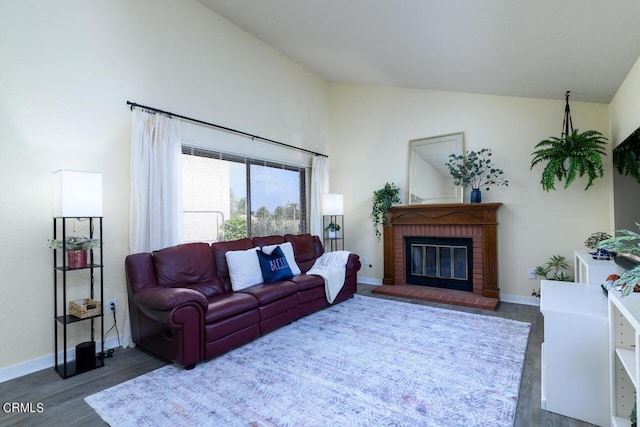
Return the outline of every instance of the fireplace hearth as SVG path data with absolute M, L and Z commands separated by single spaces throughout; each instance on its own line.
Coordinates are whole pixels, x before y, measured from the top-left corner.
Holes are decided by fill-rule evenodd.
M 461 305 L 476 305 L 467 303 L 469 298 L 460 298 L 457 294 L 466 294 L 478 300 L 478 306 L 496 308 L 499 300 L 497 242 L 497 211 L 502 203 L 476 203 L 472 204 L 432 204 L 391 207 L 387 213 L 389 221 L 384 227 L 384 275 L 383 284 L 376 293 L 396 294 L 403 288 L 430 287 L 440 289 L 437 293 L 455 292 L 456 298 L 444 298 L 450 303 L 449 299 L 466 301 Z M 459 281 L 464 271 L 461 260 L 466 255 L 466 274 L 469 284 L 463 289 L 467 292 L 460 293 L 461 287 L 442 288 L 441 278 L 450 281 Z M 437 255 L 429 261 L 429 256 L 440 251 L 444 258 L 443 262 Z M 416 261 L 424 259 L 424 264 L 412 264 L 414 257 Z M 436 270 L 434 274 L 434 261 Z M 449 275 L 453 277 L 441 277 Z

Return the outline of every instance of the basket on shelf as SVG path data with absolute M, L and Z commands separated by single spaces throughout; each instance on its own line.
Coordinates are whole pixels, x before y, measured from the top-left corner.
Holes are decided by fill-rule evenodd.
M 98 315 L 101 313 L 101 302 L 88 298 L 82 299 L 69 302 L 69 314 L 70 314 L 79 318 L 85 318 Z

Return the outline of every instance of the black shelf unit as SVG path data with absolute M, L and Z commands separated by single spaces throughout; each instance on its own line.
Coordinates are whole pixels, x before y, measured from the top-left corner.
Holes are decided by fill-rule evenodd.
M 323 243 L 325 251 L 330 252 L 340 250 L 344 250 L 344 215 L 323 215 Z M 330 224 L 334 224 L 338 226 L 339 230 L 332 232 L 328 229 Z
M 104 300 L 103 277 L 103 232 L 102 217 L 88 217 L 84 218 L 70 217 L 53 217 L 53 239 L 58 239 L 65 242 L 68 236 L 67 221 L 88 221 L 89 239 L 100 239 L 100 246 L 95 249 L 88 249 L 88 261 L 86 267 L 70 268 L 67 263 L 67 251 L 64 243 L 62 249 L 53 249 L 54 283 L 54 324 L 55 360 L 54 369 L 63 379 L 104 366 Z M 96 343 L 96 324 L 100 322 L 99 329 L 99 357 L 95 355 L 95 366 L 78 369 L 75 361 L 69 361 L 67 352 L 69 341 L 67 326 L 86 321 L 90 326 L 90 342 Z M 82 318 L 72 315 L 68 313 L 67 287 L 67 277 L 71 274 L 88 274 L 88 298 L 100 300 L 101 308 L 98 314 Z M 61 349 L 63 356 L 58 355 Z M 96 223 L 99 230 L 95 231 Z

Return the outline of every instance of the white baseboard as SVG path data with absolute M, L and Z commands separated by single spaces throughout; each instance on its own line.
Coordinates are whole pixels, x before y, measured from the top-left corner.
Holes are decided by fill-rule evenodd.
M 382 285 L 382 280 L 377 278 L 373 278 L 367 277 L 358 276 L 358 283 L 362 284 L 371 285 Z
M 7 381 L 26 375 L 49 368 L 53 368 L 55 361 L 54 353 L 27 361 L 6 367 L 0 369 L 0 383 Z M 118 343 L 117 337 L 110 337 L 105 340 L 105 350 L 117 347 Z M 67 350 L 67 360 L 71 361 L 75 360 L 75 347 Z M 63 359 L 63 353 L 59 351 L 58 358 L 59 361 Z M 100 342 L 96 342 L 96 349 L 100 347 Z
M 527 296 L 513 295 L 500 293 L 500 302 L 514 303 L 533 306 L 540 306 L 540 298 L 532 296 Z

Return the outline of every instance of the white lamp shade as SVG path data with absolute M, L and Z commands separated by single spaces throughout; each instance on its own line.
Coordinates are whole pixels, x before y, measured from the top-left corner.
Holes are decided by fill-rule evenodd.
M 344 211 L 343 206 L 343 194 L 323 194 L 323 215 L 343 215 Z
M 102 217 L 102 174 L 98 173 L 66 170 L 60 170 L 53 173 L 53 217 Z

